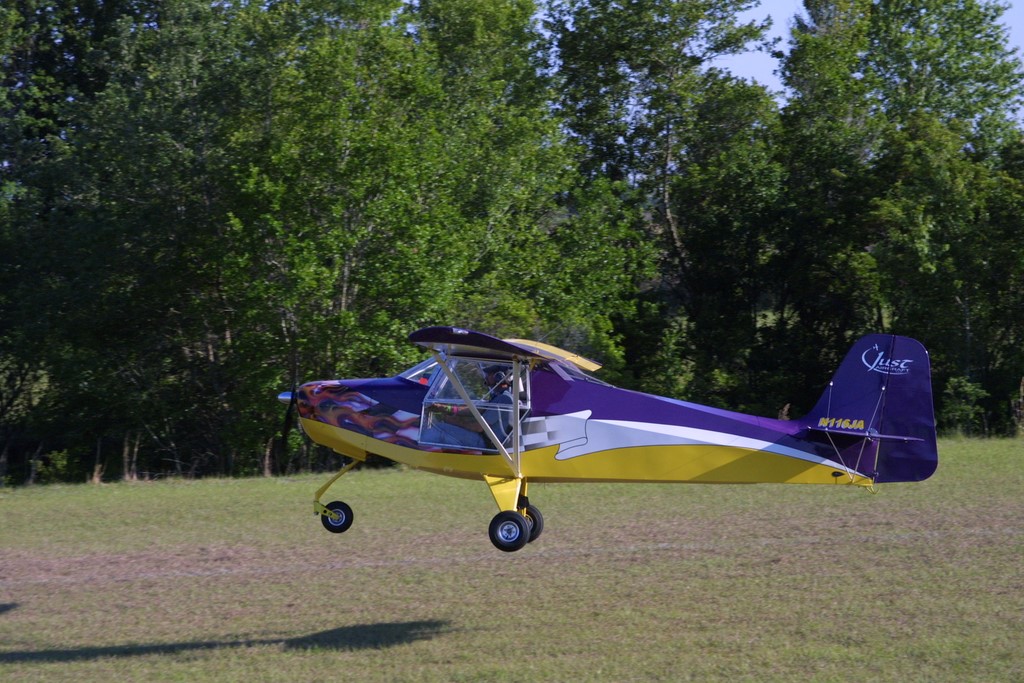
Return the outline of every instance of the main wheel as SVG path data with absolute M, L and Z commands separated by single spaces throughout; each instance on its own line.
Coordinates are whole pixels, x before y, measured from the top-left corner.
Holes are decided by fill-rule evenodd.
M 335 501 L 324 505 L 327 509 L 339 515 L 339 519 L 335 520 L 330 517 L 325 515 L 321 515 L 321 521 L 325 529 L 333 533 L 341 533 L 345 531 L 352 525 L 353 519 L 353 511 L 349 505 L 340 501 Z
M 544 527 L 544 522 L 543 517 L 539 509 L 533 505 L 527 505 L 525 509 L 525 515 L 530 523 L 530 529 L 528 542 L 534 542 L 541 534 Z
M 524 547 L 530 538 L 530 525 L 526 518 L 517 512 L 509 511 L 501 511 L 490 522 L 489 533 L 490 539 L 494 546 L 500 550 L 507 552 L 514 552 Z

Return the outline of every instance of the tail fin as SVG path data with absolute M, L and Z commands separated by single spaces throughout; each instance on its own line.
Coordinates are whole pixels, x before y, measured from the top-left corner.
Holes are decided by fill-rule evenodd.
M 808 429 L 832 441 L 843 459 L 856 458 L 859 463 L 858 470 L 874 478 L 877 483 L 919 481 L 928 478 L 937 468 L 937 452 L 929 357 L 925 348 L 915 340 L 902 336 L 876 334 L 862 337 L 850 350 L 815 407 L 802 421 Z M 878 447 L 863 448 L 865 436 Z

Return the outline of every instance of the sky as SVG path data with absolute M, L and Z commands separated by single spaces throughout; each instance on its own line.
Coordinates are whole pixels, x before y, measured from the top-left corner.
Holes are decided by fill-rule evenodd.
M 781 37 L 780 48 L 788 50 L 789 29 L 794 15 L 803 14 L 803 0 L 761 0 L 760 6 L 741 15 L 741 19 L 760 20 L 770 16 L 772 20 L 770 35 Z M 739 77 L 752 78 L 775 91 L 782 90 L 779 78 L 772 73 L 777 67 L 777 61 L 760 52 L 721 60 L 721 65 Z M 1003 14 L 1002 23 L 1008 26 L 1011 45 L 1018 49 L 1018 54 L 1024 61 L 1024 0 L 1013 0 L 1008 3 L 1011 7 Z

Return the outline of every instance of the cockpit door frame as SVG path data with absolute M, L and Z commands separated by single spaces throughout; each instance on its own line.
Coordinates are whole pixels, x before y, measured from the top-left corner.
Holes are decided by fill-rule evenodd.
M 511 428 L 512 432 L 512 453 L 507 449 L 484 418 L 456 373 L 449 367 L 448 356 L 431 348 L 431 353 L 437 361 L 438 365 L 458 394 L 485 435 L 508 465 L 513 476 L 522 479 L 521 462 L 521 406 L 520 408 L 522 363 L 519 357 L 512 357 L 513 392 Z

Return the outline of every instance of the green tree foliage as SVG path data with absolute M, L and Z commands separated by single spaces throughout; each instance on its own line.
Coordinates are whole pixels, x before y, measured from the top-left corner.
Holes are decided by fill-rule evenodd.
M 560 105 L 569 131 L 581 144 L 580 168 L 589 177 L 612 183 L 625 215 L 646 242 L 656 273 L 637 273 L 645 297 L 632 314 L 620 318 L 636 385 L 673 393 L 690 393 L 723 403 L 729 400 L 754 329 L 763 214 L 775 194 L 780 174 L 768 150 L 777 114 L 765 89 L 735 79 L 714 67 L 715 59 L 742 51 L 763 38 L 765 25 L 739 22 L 737 15 L 752 3 L 729 0 L 684 3 L 658 0 L 631 3 L 573 1 L 555 4 L 550 21 L 559 65 Z M 667 356 L 659 351 L 667 345 L 677 352 Z
M 1023 93 L 1020 63 L 1006 45 L 1006 29 L 997 22 L 1006 7 L 999 2 L 880 2 L 871 29 L 872 48 L 863 61 L 875 98 L 888 126 L 874 169 L 874 194 L 866 215 L 866 231 L 878 240 L 875 251 L 886 297 L 886 317 L 897 330 L 911 331 L 931 339 L 939 386 L 952 387 L 960 378 L 987 388 L 978 392 L 985 425 L 1004 432 L 1010 424 L 1009 404 L 1019 380 L 1016 315 L 1006 316 L 1005 302 L 1020 301 L 1014 283 L 1005 266 L 1004 252 L 1019 253 L 1020 240 L 1008 231 L 1006 207 L 1020 201 L 1019 184 L 1006 172 L 1004 159 L 1019 138 L 1017 111 Z
M 85 307 L 96 304 L 94 283 L 71 275 L 63 266 L 76 265 L 86 241 L 68 241 L 67 227 L 77 218 L 71 201 L 83 193 L 82 174 L 74 162 L 74 140 L 84 126 L 78 115 L 95 103 L 110 77 L 110 49 L 124 30 L 120 18 L 142 11 L 132 3 L 45 3 L 28 0 L 4 6 L 0 13 L 0 64 L 4 70 L 0 99 L 0 263 L 0 372 L 3 376 L 5 410 L 0 415 L 0 438 L 4 438 L 3 453 L 33 453 L 32 466 L 25 465 L 20 475 L 30 477 L 37 471 L 35 457 L 60 448 L 67 440 L 60 430 L 51 429 L 51 422 L 64 414 L 64 386 L 56 376 L 58 368 L 69 360 L 64 351 L 73 347 L 68 321 Z M 92 392 L 91 376 L 104 374 L 96 365 L 79 366 L 68 363 L 81 373 L 74 381 L 86 392 Z M 74 425 L 79 443 L 95 445 L 95 434 L 88 425 Z M 101 256 L 91 255 L 93 263 Z
M 820 377 L 836 361 L 852 337 L 871 329 L 891 330 L 924 338 L 931 348 L 939 387 L 951 376 L 978 378 L 998 374 L 992 362 L 997 323 L 988 314 L 990 295 L 1003 289 L 989 278 L 991 231 L 996 230 L 989 202 L 1001 205 L 1016 191 L 1007 175 L 998 169 L 1001 152 L 1016 136 L 1015 111 L 1021 95 L 1020 65 L 1007 46 L 1005 28 L 997 23 L 1005 7 L 989 2 L 809 0 L 793 31 L 792 48 L 781 70 L 792 95 L 784 110 L 789 197 L 781 208 L 777 291 L 773 338 L 766 352 L 784 337 L 801 340 L 790 378 L 809 368 Z M 815 397 L 809 392 L 795 402 L 804 409 Z
M 782 143 L 775 150 L 785 170 L 784 189 L 769 231 L 772 250 L 767 259 L 766 309 L 760 343 L 753 352 L 760 383 L 767 395 L 784 395 L 797 413 L 812 407 L 822 382 L 842 358 L 852 338 L 877 326 L 879 297 L 874 264 L 858 220 L 869 198 L 866 192 L 882 124 L 872 107 L 859 58 L 866 52 L 871 3 L 867 0 L 806 0 L 806 16 L 798 18 L 793 27 L 790 52 L 782 65 L 781 76 L 791 95 L 781 111 Z
M 44 384 L 49 398 L 31 419 L 5 419 L 4 428 L 33 428 L 58 435 L 43 451 L 63 447 L 65 475 L 75 478 L 141 458 L 136 469 L 186 473 L 276 471 L 309 465 L 289 449 L 276 393 L 312 376 L 392 373 L 419 358 L 403 337 L 422 324 L 450 322 L 521 336 L 548 331 L 615 354 L 609 316 L 629 280 L 605 277 L 600 268 L 622 271 L 629 254 L 618 227 L 600 225 L 591 206 L 572 212 L 565 205 L 580 186 L 551 109 L 531 3 L 280 3 L 259 5 L 176 0 L 152 8 L 121 7 L 103 44 L 104 84 L 86 99 L 66 98 L 68 125 L 54 127 L 63 153 L 54 161 L 53 186 L 11 173 L 21 185 L 5 192 L 5 211 L 19 212 L 46 255 L 26 273 L 50 289 L 19 310 L 45 310 L 47 351 L 36 356 L 14 342 L 32 331 L 26 321 L 4 337 L 5 400 L 27 405 Z M 30 191 L 47 190 L 57 211 L 43 212 L 25 200 Z M 593 228 L 586 256 L 576 257 L 582 235 Z
M 56 300 L 73 303 L 60 317 L 48 362 L 54 412 L 49 429 L 57 433 L 70 421 L 93 435 L 91 442 L 110 438 L 119 445 L 136 433 L 145 432 L 150 449 L 175 471 L 196 473 L 208 467 L 231 470 L 232 451 L 223 428 L 231 419 L 222 407 L 230 404 L 229 324 L 217 264 L 223 259 L 223 215 L 232 196 L 223 181 L 227 166 L 221 117 L 233 94 L 219 77 L 219 66 L 231 54 L 230 13 L 201 1 L 184 0 L 162 3 L 154 13 L 121 16 L 119 35 L 103 44 L 109 57 L 108 84 L 89 101 L 69 110 L 75 125 L 66 134 L 69 151 L 62 176 L 67 186 L 60 199 L 61 213 L 49 223 L 53 248 L 45 276 L 54 283 Z M 72 456 L 87 457 L 71 448 Z
M 981 400 L 987 397 L 987 393 L 979 385 L 961 377 L 951 377 L 946 385 L 944 392 L 943 413 L 938 417 L 948 430 L 962 436 L 983 435 L 988 431 L 984 426 L 985 411 L 980 404 Z
M 1020 61 L 1008 44 L 1008 29 L 999 22 L 1010 4 L 994 0 L 879 0 L 875 3 L 868 35 L 869 45 L 863 56 L 864 74 L 871 84 L 879 106 L 891 121 L 898 122 L 925 113 L 934 115 L 943 123 L 965 126 L 974 143 L 991 153 L 993 138 L 999 139 L 1016 128 L 1007 114 L 1020 105 L 1022 76 Z
M 554 0 L 396 0 L 249 2 L 190 0 L 49 3 L 21 0 L 0 6 L 0 481 L 281 472 L 330 464 L 288 430 L 292 420 L 273 395 L 312 377 L 388 374 L 420 358 L 403 338 L 422 324 L 458 324 L 506 336 L 538 337 L 605 360 L 608 378 L 634 387 L 767 414 L 807 409 L 852 339 L 865 331 L 892 331 L 917 336 L 932 350 L 939 411 L 955 429 L 1004 433 L 1015 428 L 1024 363 L 1024 248 L 1018 221 L 1024 202 L 1024 148 L 1018 114 L 1023 73 L 1000 22 L 1006 5 L 988 0 L 806 0 L 780 65 L 786 100 L 722 70 L 717 58 L 767 46 L 764 25 L 739 20 L 753 0 Z

